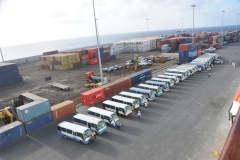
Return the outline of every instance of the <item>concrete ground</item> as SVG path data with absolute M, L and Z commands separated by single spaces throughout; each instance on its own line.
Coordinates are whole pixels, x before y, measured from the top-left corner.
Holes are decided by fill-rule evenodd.
M 224 63 L 220 65 L 214 65 L 212 69 L 212 75 L 208 79 L 208 71 L 204 71 L 188 78 L 187 80 L 175 86 L 168 92 L 164 92 L 163 97 L 158 97 L 153 101 L 149 102 L 149 109 L 141 108 L 142 114 L 142 119 L 138 120 L 136 115 L 126 118 L 120 117 L 121 126 L 120 130 L 109 127 L 105 134 L 97 136 L 96 144 L 83 145 L 69 139 L 65 139 L 57 134 L 57 125 L 60 121 L 46 126 L 5 146 L 0 148 L 0 160 L 18 159 L 31 160 L 29 159 L 56 160 L 62 159 L 67 160 L 75 160 L 79 159 L 84 160 L 116 160 L 137 160 L 189 160 L 215 160 L 219 158 L 213 155 L 214 150 L 220 153 L 229 131 L 230 127 L 228 120 L 228 110 L 233 100 L 235 94 L 240 83 L 239 67 L 234 68 L 229 63 L 229 59 L 240 62 L 240 42 L 227 45 L 216 52 L 223 57 Z M 77 108 L 77 112 L 85 114 L 88 107 L 81 106 Z M 72 122 L 72 115 L 62 120 Z M 153 77 L 164 72 L 164 70 L 154 74 Z M 94 106 L 101 107 L 101 103 L 98 103 Z M 238 55 L 234 54 L 237 49 Z

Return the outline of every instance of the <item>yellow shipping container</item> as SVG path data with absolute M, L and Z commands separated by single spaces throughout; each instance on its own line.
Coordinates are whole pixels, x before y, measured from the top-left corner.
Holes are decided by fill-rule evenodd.
M 44 61 L 44 65 L 49 65 L 49 62 L 48 61 Z
M 72 60 L 67 60 L 65 61 L 61 61 L 62 66 L 63 65 L 72 64 L 73 63 Z
M 51 66 L 50 64 L 49 67 L 52 71 L 53 67 L 52 64 Z
M 78 53 L 73 53 L 72 56 L 73 58 L 72 59 L 80 58 Z
M 74 58 L 76 59 L 72 59 L 72 63 L 80 62 L 80 58 Z

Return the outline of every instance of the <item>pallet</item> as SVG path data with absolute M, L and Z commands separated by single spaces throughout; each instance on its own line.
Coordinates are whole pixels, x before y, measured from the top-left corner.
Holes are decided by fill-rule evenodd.
M 58 83 L 54 83 L 56 82 L 52 83 L 49 83 L 49 86 L 58 88 L 62 90 L 68 90 L 71 88 L 69 86 Z

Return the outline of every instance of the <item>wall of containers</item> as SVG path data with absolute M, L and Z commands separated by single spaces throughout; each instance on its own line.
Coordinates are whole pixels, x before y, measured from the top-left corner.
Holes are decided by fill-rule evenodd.
M 57 121 L 69 115 L 76 113 L 76 108 L 74 102 L 69 100 L 63 102 L 55 105 L 51 107 L 49 102 L 46 98 L 39 97 L 30 93 L 24 93 L 19 96 L 20 97 L 25 97 L 29 100 L 31 100 L 31 102 L 30 103 L 26 103 L 23 105 L 16 108 L 17 115 L 19 120 L 4 126 L 0 128 L 0 147 L 5 145 L 19 138 L 36 130 L 53 122 L 53 121 Z
M 151 78 L 152 73 L 151 70 L 147 69 L 141 71 L 130 75 L 126 77 L 124 77 L 113 82 L 111 82 L 105 85 L 93 89 L 80 94 L 80 101 L 81 101 L 83 105 L 89 106 L 93 105 L 93 104 L 105 99 L 107 97 L 109 97 L 117 93 L 136 85 L 137 84 L 147 80 L 147 79 Z
M 54 51 L 50 52 L 45 52 L 41 58 L 40 56 L 41 68 L 44 69 L 62 70 L 66 70 L 86 65 L 91 65 L 98 64 L 99 62 L 98 52 L 98 48 L 87 48 L 89 49 L 79 50 L 70 51 L 58 52 Z M 116 55 L 114 54 L 110 54 L 110 46 L 100 47 L 100 56 L 101 62 L 103 62 L 111 60 L 116 59 Z
M 191 62 L 194 59 L 200 56 L 201 56 L 201 45 L 197 43 L 186 43 L 188 44 L 183 44 L 179 45 L 179 61 L 183 63 Z
M 19 70 L 17 64 L 13 63 L 0 63 L 0 87 L 9 85 L 19 82 L 23 81 L 23 79 L 19 72 Z

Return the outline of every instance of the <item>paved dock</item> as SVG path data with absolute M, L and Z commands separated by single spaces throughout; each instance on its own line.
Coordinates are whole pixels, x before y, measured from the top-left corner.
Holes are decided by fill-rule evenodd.
M 20 159 L 25 160 L 31 159 L 38 160 L 80 160 L 154 160 L 215 160 L 219 158 L 213 155 L 214 150 L 220 153 L 228 134 L 230 127 L 228 119 L 228 110 L 233 100 L 235 94 L 240 83 L 240 67 L 232 67 L 229 62 L 230 59 L 240 63 L 240 42 L 225 45 L 224 49 L 217 50 L 217 53 L 222 56 L 224 63 L 220 65 L 213 65 L 211 73 L 213 74 L 208 79 L 208 71 L 204 71 L 188 78 L 187 80 L 176 85 L 161 97 L 157 97 L 154 101 L 149 102 L 148 110 L 141 106 L 142 115 L 142 119 L 139 120 L 136 115 L 126 118 L 120 117 L 121 126 L 120 131 L 114 128 L 108 127 L 107 132 L 102 135 L 98 135 L 94 144 L 84 145 L 68 139 L 65 139 L 57 134 L 57 124 L 60 122 L 55 122 L 34 132 L 28 136 L 23 137 L 1 148 L 0 149 L 0 160 Z M 77 108 L 77 112 L 86 113 L 87 107 L 82 106 Z M 64 120 L 72 122 L 72 115 L 62 120 Z M 166 72 L 162 70 L 152 76 Z M 98 103 L 94 106 L 101 107 L 101 103 Z M 239 53 L 235 54 L 235 50 Z

